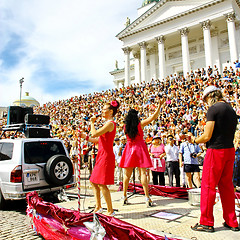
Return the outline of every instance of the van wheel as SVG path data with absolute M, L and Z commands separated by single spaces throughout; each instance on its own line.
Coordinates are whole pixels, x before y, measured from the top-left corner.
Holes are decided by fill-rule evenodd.
M 1 188 L 0 190 L 0 209 L 4 209 L 6 202 L 1 191 Z
M 71 160 L 67 157 L 63 155 L 53 155 L 47 162 L 45 168 L 45 175 L 46 179 L 49 184 L 53 184 L 59 186 L 67 184 L 72 177 L 73 173 L 73 166 Z

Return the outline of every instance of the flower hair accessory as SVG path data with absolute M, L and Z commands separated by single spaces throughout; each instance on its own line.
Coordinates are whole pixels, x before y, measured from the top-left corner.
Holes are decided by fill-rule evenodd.
M 111 101 L 110 105 L 113 107 L 117 107 L 118 105 L 117 101 L 115 100 L 113 101 Z

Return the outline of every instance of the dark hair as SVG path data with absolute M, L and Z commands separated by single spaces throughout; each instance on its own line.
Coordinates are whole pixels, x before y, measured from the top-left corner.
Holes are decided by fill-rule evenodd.
M 110 110 L 113 110 L 113 116 L 115 116 L 117 112 L 119 107 L 120 107 L 120 103 L 116 100 L 114 100 L 105 104 L 108 105 Z M 117 106 L 114 105 L 115 103 L 116 105 Z
M 138 125 L 140 122 L 140 120 L 138 116 L 138 111 L 137 111 L 134 109 L 130 109 L 126 117 L 125 118 L 125 122 L 124 120 L 125 126 L 125 134 L 126 134 L 132 139 L 133 139 L 137 136 L 138 132 Z
M 215 104 L 217 102 L 221 100 L 225 100 L 223 98 L 222 92 L 220 90 L 216 90 L 216 91 L 211 92 L 206 96 L 210 98 L 210 104 L 211 106 Z M 206 102 L 206 98 L 205 96 L 205 100 Z

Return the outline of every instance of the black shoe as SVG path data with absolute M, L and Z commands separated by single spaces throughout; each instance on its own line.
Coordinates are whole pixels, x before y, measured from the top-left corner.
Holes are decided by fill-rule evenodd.
M 239 231 L 240 230 L 239 227 L 232 227 L 226 224 L 226 221 L 225 223 L 224 221 L 223 226 L 233 231 Z
M 128 198 L 126 197 L 121 198 L 123 199 L 123 206 L 126 205 L 130 204 L 128 202 Z
M 150 198 L 146 198 L 146 206 L 149 207 L 153 207 L 153 203 Z
M 214 232 L 215 231 L 213 226 L 211 226 L 203 225 L 198 223 L 193 226 L 191 226 L 191 229 L 195 231 L 211 232 Z

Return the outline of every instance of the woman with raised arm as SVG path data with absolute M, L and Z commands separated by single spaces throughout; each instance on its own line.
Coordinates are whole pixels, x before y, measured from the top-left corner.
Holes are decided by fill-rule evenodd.
M 165 100 L 160 100 L 157 108 L 153 115 L 144 120 L 140 121 L 138 116 L 138 112 L 134 109 L 130 109 L 125 119 L 125 125 L 124 127 L 127 138 L 127 143 L 125 148 L 119 165 L 121 168 L 125 168 L 124 178 L 123 183 L 123 191 L 124 195 L 123 204 L 128 204 L 127 193 L 130 178 L 132 174 L 134 168 L 138 167 L 140 171 L 141 175 L 141 180 L 146 198 L 147 207 L 152 207 L 152 201 L 149 196 L 148 186 L 146 172 L 146 168 L 152 167 L 152 164 L 148 149 L 143 139 L 143 128 L 149 124 L 157 118 L 160 112 L 161 106 Z
M 114 185 L 115 156 L 113 150 L 113 144 L 116 132 L 116 124 L 113 120 L 114 115 L 115 116 L 120 105 L 118 101 L 114 100 L 104 105 L 102 111 L 102 117 L 106 119 L 106 123 L 102 127 L 98 129 L 95 128 L 94 124 L 96 120 L 96 116 L 91 117 L 90 121 L 91 125 L 91 137 L 81 132 L 81 137 L 85 138 L 88 141 L 98 144 L 98 153 L 96 158 L 96 162 L 91 175 L 90 180 L 91 184 L 93 188 L 96 204 L 94 212 L 102 213 L 103 211 L 101 204 L 100 191 L 101 191 L 103 195 L 107 205 L 107 215 L 112 216 L 115 214 L 112 205 L 111 197 L 110 192 L 107 185 Z

